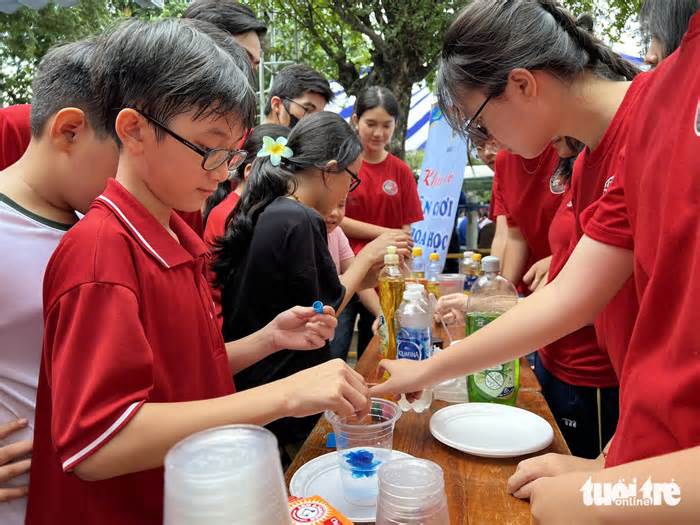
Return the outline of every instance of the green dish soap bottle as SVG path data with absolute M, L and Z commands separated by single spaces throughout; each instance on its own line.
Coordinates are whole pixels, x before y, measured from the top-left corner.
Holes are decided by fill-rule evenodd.
M 472 286 L 469 297 L 466 319 L 466 335 L 470 335 L 497 318 L 503 313 L 517 304 L 518 300 L 518 294 L 512 283 L 500 275 L 500 261 L 498 257 L 490 256 L 482 259 L 482 267 L 483 275 Z M 492 402 L 514 406 L 517 400 L 517 396 L 520 384 L 519 371 L 519 358 L 487 369 L 471 375 L 467 376 L 467 387 L 470 402 Z

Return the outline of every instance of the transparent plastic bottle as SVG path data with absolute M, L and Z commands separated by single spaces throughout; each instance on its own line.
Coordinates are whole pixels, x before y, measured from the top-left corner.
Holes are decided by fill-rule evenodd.
M 425 261 L 423 257 L 423 251 L 421 247 L 414 247 L 412 251 L 411 278 L 414 282 L 417 282 L 423 284 L 425 283 Z
M 472 262 L 472 257 L 474 254 L 474 252 L 470 251 L 463 252 L 463 257 L 460 261 L 459 266 L 459 270 L 461 274 L 465 275 L 465 283 L 464 288 L 466 292 L 468 290 L 467 285 L 468 278 L 470 274 L 469 269 Z
M 472 287 L 468 301 L 466 325 L 466 334 L 470 335 L 483 327 L 517 304 L 518 300 L 518 294 L 512 283 L 500 275 L 500 261 L 498 257 L 489 256 L 484 258 L 482 262 L 483 276 L 478 279 Z M 519 388 L 519 360 L 517 359 L 487 369 L 467 377 L 469 400 L 473 402 L 492 402 L 511 405 L 515 405 Z
M 481 262 L 482 258 L 481 254 L 473 253 L 471 257 L 471 260 L 466 263 L 465 274 L 465 292 L 469 293 L 474 285 L 481 275 Z
M 404 292 L 403 300 L 397 313 L 397 359 L 411 359 L 419 361 L 428 359 L 431 355 L 431 337 L 432 317 L 430 309 L 424 299 L 422 290 L 413 285 Z M 432 388 L 422 391 L 421 397 L 410 404 L 403 394 L 398 404 L 405 412 L 412 409 L 419 414 L 428 408 L 432 401 Z
M 386 341 L 383 342 L 382 347 L 383 355 L 389 359 L 396 359 L 396 332 L 395 315 L 401 303 L 405 287 L 405 276 L 400 267 L 400 259 L 395 246 L 388 246 L 387 253 L 384 258 L 385 265 L 379 275 L 379 294 L 380 304 L 386 328 Z
M 429 263 L 426 272 L 426 281 L 427 279 L 426 287 L 429 293 L 432 293 L 436 298 L 440 298 L 439 283 L 439 276 L 441 272 L 440 257 L 438 253 L 434 252 L 429 255 Z

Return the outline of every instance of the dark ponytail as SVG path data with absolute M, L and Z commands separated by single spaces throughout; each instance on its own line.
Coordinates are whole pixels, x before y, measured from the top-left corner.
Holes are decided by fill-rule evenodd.
M 439 106 L 454 129 L 461 129 L 464 117 L 459 112 L 455 103 L 467 90 L 476 89 L 483 90 L 487 96 L 498 97 L 505 90 L 510 72 L 517 68 L 546 71 L 566 81 L 586 71 L 591 71 L 602 77 L 612 79 L 631 79 L 639 72 L 634 66 L 618 56 L 583 27 L 577 26 L 576 20 L 553 0 L 474 0 L 458 16 L 445 33 L 437 85 Z
M 320 112 L 301 119 L 288 136 L 288 146 L 293 152 L 292 159 L 283 159 L 279 166 L 274 166 L 268 157 L 255 158 L 244 192 L 234 211 L 234 217 L 229 222 L 225 235 L 217 241 L 214 251 L 214 262 L 212 266 L 216 276 L 215 285 L 224 289 L 222 303 L 227 304 L 234 295 L 237 277 L 252 240 L 254 229 L 260 214 L 277 198 L 291 194 L 296 190 L 297 179 L 306 169 L 326 169 L 327 164 L 333 160 L 337 162 L 337 172 L 342 172 L 359 157 L 362 147 L 358 137 L 349 126 L 339 115 L 329 112 Z
M 279 137 L 287 137 L 290 131 L 286 126 L 274 124 L 262 124 L 253 129 L 247 137 L 241 148 L 247 153 L 246 160 L 232 173 L 230 179 L 222 182 L 218 186 L 215 192 L 207 199 L 203 213 L 204 224 L 206 224 L 209 215 L 214 207 L 223 201 L 230 193 L 236 189 L 237 185 L 243 182 L 246 167 L 254 161 L 258 152 L 262 146 L 262 141 L 264 136 Z

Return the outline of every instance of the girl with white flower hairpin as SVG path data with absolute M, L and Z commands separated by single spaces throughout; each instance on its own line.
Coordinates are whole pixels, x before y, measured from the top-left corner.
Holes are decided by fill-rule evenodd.
M 358 254 L 351 268 L 339 277 L 328 249 L 325 218 L 360 182 L 356 175 L 361 162 L 359 158 L 362 148 L 358 137 L 340 116 L 327 112 L 319 112 L 300 121 L 288 137 L 266 137 L 249 174 L 246 188 L 241 197 L 234 219 L 230 221 L 225 234 L 214 251 L 216 282 L 222 293 L 223 335 L 227 341 L 254 332 L 281 312 L 297 304 L 311 304 L 318 300 L 340 312 L 356 291 L 375 286 L 385 246 L 382 239 Z M 331 355 L 327 346 L 315 351 L 281 351 L 235 375 L 236 388 L 247 389 L 274 381 L 329 360 Z M 288 418 L 269 425 L 291 457 L 316 422 L 316 417 L 301 419 Z

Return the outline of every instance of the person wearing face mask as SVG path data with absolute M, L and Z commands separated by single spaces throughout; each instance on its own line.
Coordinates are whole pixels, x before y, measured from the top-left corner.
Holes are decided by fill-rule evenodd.
M 333 97 L 333 93 L 329 83 L 319 72 L 304 64 L 294 64 L 286 67 L 277 73 L 272 84 L 264 112 L 265 116 L 264 124 L 279 124 L 292 128 L 304 117 L 323 110 Z

